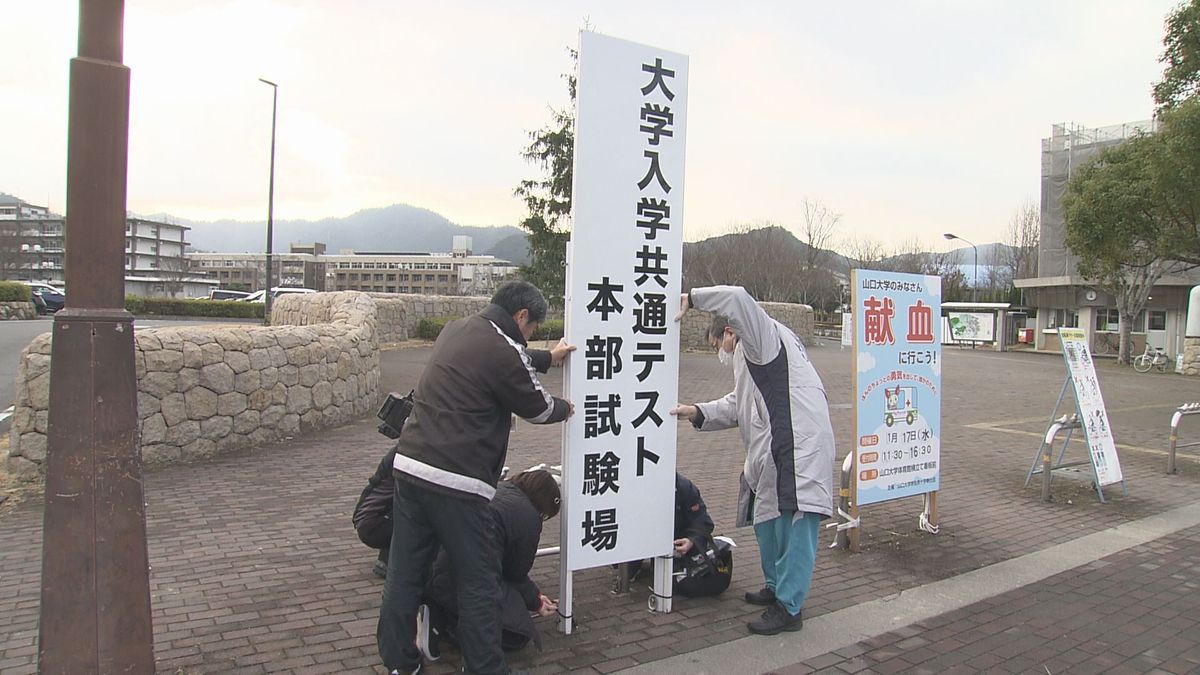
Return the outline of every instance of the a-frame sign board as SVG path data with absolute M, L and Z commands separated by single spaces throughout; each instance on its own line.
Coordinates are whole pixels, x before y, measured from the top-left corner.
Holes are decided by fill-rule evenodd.
M 1050 427 L 1037 452 L 1025 483 L 1026 487 L 1036 474 L 1044 475 L 1049 465 L 1049 478 L 1054 471 L 1082 465 L 1090 465 L 1099 500 L 1105 502 L 1103 486 L 1120 483 L 1125 494 L 1128 493 L 1095 369 L 1085 331 L 1077 328 L 1059 328 L 1059 336 L 1068 373 L 1052 414 Z M 1063 462 L 1074 428 L 1081 428 L 1088 448 L 1087 461 Z M 1066 428 L 1067 434 L 1057 457 L 1052 463 L 1045 461 L 1046 456 L 1053 453 L 1054 432 Z M 1075 416 L 1058 418 L 1067 390 L 1072 390 L 1076 411 Z

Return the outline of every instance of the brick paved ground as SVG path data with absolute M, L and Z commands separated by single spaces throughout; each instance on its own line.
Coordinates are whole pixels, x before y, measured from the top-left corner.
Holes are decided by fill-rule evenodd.
M 168 468 L 145 477 L 156 653 L 161 673 L 370 672 L 377 662 L 373 635 L 382 583 L 369 572 L 373 555 L 357 541 L 349 521 L 355 498 L 389 443 L 367 421 L 197 465 Z M 1174 405 L 1199 397 L 1196 382 L 1172 375 L 1138 374 L 1105 363 L 1099 373 L 1131 489 L 1128 498 L 1109 488 L 1110 504 L 1101 506 L 1085 486 L 1056 481 L 1054 503 L 1040 503 L 1037 489 L 1021 487 L 1065 374 L 1060 357 L 951 350 L 945 353 L 942 531 L 937 537 L 916 531 L 919 498 L 868 507 L 863 514 L 863 553 L 822 550 L 805 616 L 819 615 L 1056 544 L 1200 499 L 1200 462 L 1182 459 L 1178 476 L 1163 475 L 1167 420 Z M 647 613 L 645 588 L 618 597 L 609 594 L 609 573 L 599 569 L 575 575 L 577 633 L 562 637 L 545 621 L 546 650 L 521 654 L 512 664 L 545 672 L 608 672 L 744 637 L 744 624 L 757 613 L 740 601 L 741 593 L 761 586 L 753 533 L 732 528 L 736 480 L 744 456 L 735 431 L 701 434 L 681 428 L 679 468 L 698 483 L 721 532 L 738 541 L 733 587 L 720 599 L 677 600 L 672 615 Z M 0 516 L 0 673 L 35 672 L 40 553 L 41 501 L 33 499 Z M 829 392 L 841 457 L 850 446 L 850 357 L 833 346 L 810 350 Z M 710 355 L 684 355 L 680 394 L 688 401 L 713 399 L 729 390 L 733 375 Z M 509 464 L 518 469 L 541 461 L 557 462 L 560 429 L 522 424 L 514 431 Z M 383 354 L 383 386 L 406 391 L 415 384 L 428 349 L 402 349 Z M 557 560 L 548 557 L 535 564 L 533 576 L 550 595 L 557 595 Z M 458 663 L 455 651 L 429 672 L 449 672 Z M 548 522 L 542 545 L 557 545 L 557 522 Z M 556 371 L 545 380 L 552 391 L 562 388 Z
M 921 674 L 973 673 L 987 671 L 1019 673 L 1200 673 L 1200 528 L 1190 528 L 1146 545 L 1133 547 L 1076 569 L 936 617 L 773 672 L 778 675 L 910 672 Z

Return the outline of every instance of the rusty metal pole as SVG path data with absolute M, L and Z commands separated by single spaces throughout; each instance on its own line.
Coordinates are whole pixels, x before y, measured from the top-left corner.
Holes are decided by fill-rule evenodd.
M 42 673 L 153 673 L 154 665 L 141 463 L 138 443 L 133 318 L 124 308 L 124 258 L 130 73 L 123 63 L 123 0 L 80 0 L 78 55 L 70 64 L 65 267 L 68 292 L 67 306 L 56 315 L 53 329 L 38 664 Z

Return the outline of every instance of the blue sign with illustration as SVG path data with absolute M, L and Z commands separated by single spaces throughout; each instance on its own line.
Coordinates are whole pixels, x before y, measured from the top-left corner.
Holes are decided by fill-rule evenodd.
M 859 506 L 937 491 L 940 485 L 941 337 L 941 277 L 854 269 L 853 274 L 855 371 L 854 375 L 856 446 L 855 453 L 856 501 Z

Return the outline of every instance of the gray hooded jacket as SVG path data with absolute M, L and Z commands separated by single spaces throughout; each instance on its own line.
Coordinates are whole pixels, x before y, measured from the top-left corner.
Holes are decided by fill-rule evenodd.
M 781 511 L 811 512 L 827 517 L 832 515 L 832 475 L 835 447 L 826 394 L 799 338 L 790 329 L 771 318 L 741 286 L 716 286 L 691 290 L 690 303 L 694 308 L 725 316 L 739 339 L 733 355 L 735 391 L 719 399 L 697 405 L 702 415 L 699 429 L 705 431 L 738 427 L 747 451 L 739 496 L 738 526 L 759 524 L 780 516 Z

